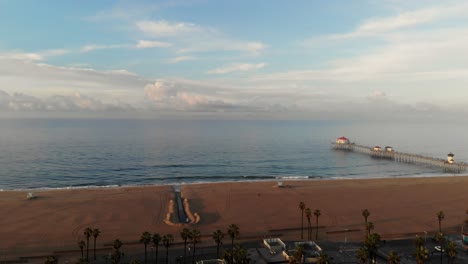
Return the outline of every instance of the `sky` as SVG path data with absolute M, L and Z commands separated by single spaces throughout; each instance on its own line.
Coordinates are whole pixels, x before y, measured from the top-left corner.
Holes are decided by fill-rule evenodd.
M 395 0 L 316 1 L 218 0 L 110 1 L 28 0 L 0 0 L 0 117 L 75 117 L 225 119 L 340 119 L 405 120 L 410 119 L 463 120 L 467 117 L 468 89 L 468 7 L 467 1 Z

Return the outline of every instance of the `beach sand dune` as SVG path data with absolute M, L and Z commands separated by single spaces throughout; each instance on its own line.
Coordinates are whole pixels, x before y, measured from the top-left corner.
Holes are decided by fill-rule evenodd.
M 292 188 L 278 188 L 276 182 L 246 182 L 184 185 L 182 189 L 184 197 L 188 198 L 192 212 L 201 214 L 201 222 L 189 228 L 197 227 L 204 236 L 203 245 L 213 245 L 210 235 L 217 229 L 225 230 L 231 223 L 240 226 L 241 239 L 253 239 L 257 237 L 279 235 L 286 239 L 296 239 L 300 237 L 301 214 L 298 205 L 301 200 L 312 210 L 320 209 L 322 214 L 319 219 L 320 239 L 340 240 L 347 239 L 362 239 L 364 226 L 361 211 L 366 208 L 371 212 L 369 220 L 375 224 L 375 231 L 388 238 L 434 231 L 438 227 L 435 215 L 437 211 L 444 210 L 446 217 L 442 224 L 449 231 L 456 230 L 464 218 L 468 203 L 468 176 L 454 177 L 410 178 L 359 180 L 323 180 L 283 182 Z M 107 247 L 114 239 L 119 238 L 126 244 L 137 244 L 142 231 L 164 234 L 172 233 L 178 242 L 181 227 L 171 227 L 163 223 L 169 200 L 174 198 L 172 186 L 147 186 L 140 187 L 41 191 L 35 193 L 36 199 L 26 200 L 26 192 L 12 191 L 0 192 L 0 246 L 5 257 L 50 254 L 55 251 L 78 250 L 77 242 L 84 238 L 83 231 L 85 227 L 99 228 L 102 232 L 98 239 L 98 248 Z M 311 216 L 312 226 L 315 227 L 315 217 Z M 343 234 L 344 229 L 355 230 Z

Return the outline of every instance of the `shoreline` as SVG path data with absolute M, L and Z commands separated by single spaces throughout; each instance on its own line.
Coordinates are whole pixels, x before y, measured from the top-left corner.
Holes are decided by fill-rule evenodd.
M 100 186 L 96 185 L 78 186 L 54 187 L 23 188 L 15 189 L 0 189 L 0 193 L 5 192 L 36 192 L 51 191 L 74 190 L 92 190 L 128 188 L 150 187 L 165 186 L 173 186 L 178 185 L 183 186 L 188 185 L 211 184 L 236 183 L 265 182 L 291 181 L 295 182 L 300 181 L 330 181 L 351 180 L 396 179 L 438 178 L 453 177 L 468 177 L 468 173 L 462 174 L 453 174 L 449 173 L 445 174 L 441 173 L 433 173 L 427 174 L 417 174 L 397 176 L 380 176 L 364 177 L 354 176 L 341 177 L 335 176 L 331 177 L 315 176 L 275 176 L 277 178 L 252 180 L 246 179 L 233 180 L 215 181 L 200 181 L 175 183 L 153 184 L 145 184 L 123 185 L 114 184 L 110 185 L 104 185 Z

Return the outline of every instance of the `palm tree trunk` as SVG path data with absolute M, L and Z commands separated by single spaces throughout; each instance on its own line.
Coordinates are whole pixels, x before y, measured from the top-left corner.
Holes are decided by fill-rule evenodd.
M 169 262 L 168 253 L 168 247 L 166 247 L 166 264 L 170 263 Z
M 84 256 L 84 248 L 81 248 L 81 257 L 83 260 Z
M 439 220 L 439 232 L 443 232 L 441 230 L 441 220 Z
M 193 248 L 193 249 L 192 264 L 196 263 L 195 262 L 195 257 L 196 247 L 196 243 L 194 243 Z
M 144 246 L 145 250 L 145 264 L 147 264 L 147 245 L 145 242 Z
M 187 244 L 187 240 L 184 240 L 184 263 L 186 263 L 186 252 Z
M 231 263 L 233 263 L 233 254 L 234 250 L 233 252 L 234 244 L 234 237 L 232 238 L 231 251 Z
M 87 237 L 87 250 L 86 254 L 87 252 L 86 256 L 86 260 L 90 261 L 89 260 L 89 237 Z
M 95 237 L 94 240 L 94 260 L 96 260 L 96 241 L 97 237 Z
M 302 211 L 301 224 L 301 239 L 303 239 L 303 224 L 304 220 L 303 222 L 304 211 L 302 210 L 301 210 Z
M 318 239 L 318 218 L 317 216 L 316 223 L 316 242 Z
M 158 243 L 155 248 L 155 264 L 159 263 L 158 262 Z
M 219 251 L 220 243 L 217 243 L 217 259 L 219 259 Z

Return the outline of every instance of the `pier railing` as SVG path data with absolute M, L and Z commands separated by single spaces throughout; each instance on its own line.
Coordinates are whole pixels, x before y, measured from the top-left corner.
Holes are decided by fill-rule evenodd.
M 395 160 L 393 161 L 400 162 L 409 163 L 419 165 L 440 168 L 445 172 L 456 173 L 463 173 L 467 171 L 468 164 L 461 162 L 456 162 L 450 163 L 444 159 L 440 159 L 416 154 L 393 151 L 381 150 L 376 150 L 372 147 L 370 147 L 353 143 L 333 143 L 333 148 L 337 150 L 350 151 L 368 155 L 374 158 Z

